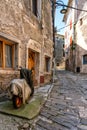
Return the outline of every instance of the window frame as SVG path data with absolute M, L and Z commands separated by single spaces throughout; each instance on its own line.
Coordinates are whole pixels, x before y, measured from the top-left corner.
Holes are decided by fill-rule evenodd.
M 33 0 L 32 1 L 32 11 L 35 16 L 38 17 L 38 13 L 37 15 L 38 11 L 38 5 L 37 7 L 38 3 L 38 0 L 34 0 L 36 1 L 36 5 Z
M 83 64 L 87 64 L 87 60 L 85 60 L 85 57 L 87 59 L 87 54 L 85 55 L 83 55 Z
M 42 10 L 42 0 L 35 0 L 36 2 L 35 6 L 33 0 L 31 0 L 31 10 L 34 16 L 40 21 L 41 20 Z M 34 13 L 34 10 L 36 7 L 36 11 Z M 34 7 L 35 7 L 35 8 L 34 9 Z
M 45 72 L 48 73 L 50 72 L 50 62 L 51 58 L 49 56 L 45 56 Z M 47 67 L 47 62 L 46 62 L 48 58 L 49 62 L 48 60 L 48 65 Z
M 80 18 L 80 26 L 84 25 L 83 24 L 83 20 L 84 19 Z
M 2 43 L 2 66 L 0 66 L 0 69 L 13 69 L 14 68 L 14 64 L 15 58 L 14 60 L 14 55 L 15 51 L 14 53 L 15 47 L 14 43 L 4 39 L 5 38 L 0 38 L 0 40 Z M 5 51 L 5 45 L 8 45 L 12 47 L 12 67 L 6 67 L 6 63 L 5 65 L 6 62 L 5 57 L 6 52 Z
M 1 62 L 0 67 L 2 67 L 3 61 L 3 45 L 1 40 L 0 43 L 1 41 L 0 45 L 1 49 L 0 50 L 0 58 Z

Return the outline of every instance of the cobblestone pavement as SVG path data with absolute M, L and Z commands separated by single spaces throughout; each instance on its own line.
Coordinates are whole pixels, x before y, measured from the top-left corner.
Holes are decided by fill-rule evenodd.
M 15 117 L 2 114 L 0 114 L 0 130 L 87 130 L 87 75 L 74 74 L 70 72 L 62 71 L 58 71 L 57 73 L 57 77 L 56 81 L 53 85 L 53 89 L 51 86 L 52 91 L 50 93 L 46 102 L 42 108 L 40 114 L 36 118 L 32 120 L 28 120 Z M 49 88 L 49 85 L 47 90 L 46 90 L 42 88 L 37 90 L 37 93 L 42 93 L 42 91 L 44 96 L 47 97 L 47 93 Z
M 70 72 L 63 71 L 59 71 L 57 74 L 57 81 L 58 82 L 54 83 L 54 86 L 46 103 L 42 109 L 40 114 L 39 117 L 38 121 L 36 123 L 34 130 L 87 130 L 87 99 L 87 75 L 74 74 Z
M 36 119 L 30 120 L 24 119 L 9 115 L 3 114 L 0 113 L 0 130 L 33 130 L 34 125 L 35 123 L 38 119 L 38 117 L 34 118 Z M 44 97 L 45 101 L 46 101 L 49 94 L 53 86 L 52 84 L 47 84 L 49 85 L 46 85 L 42 87 L 35 89 L 34 95 L 32 99 L 36 98 L 39 94 L 41 96 Z M 0 102 L 7 100 L 8 100 L 8 98 L 7 93 L 0 93 Z

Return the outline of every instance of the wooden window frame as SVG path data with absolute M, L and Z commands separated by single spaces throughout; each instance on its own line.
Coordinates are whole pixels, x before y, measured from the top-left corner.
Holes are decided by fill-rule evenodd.
M 13 69 L 14 67 L 14 57 L 15 49 L 15 45 L 13 43 L 2 38 L 0 38 L 0 40 L 2 43 L 2 67 L 0 67 L 0 68 L 5 69 Z M 12 67 L 6 67 L 5 64 L 5 45 L 10 45 L 12 48 Z

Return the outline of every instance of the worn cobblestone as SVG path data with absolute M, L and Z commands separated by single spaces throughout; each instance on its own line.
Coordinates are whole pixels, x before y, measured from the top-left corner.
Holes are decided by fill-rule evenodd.
M 40 114 L 33 120 L 29 120 L 23 119 L 8 115 L 0 114 L 0 130 L 87 130 L 87 91 L 86 92 L 87 86 L 86 87 L 87 81 L 87 79 L 86 81 L 87 75 L 85 74 L 86 75 L 75 74 L 70 72 L 62 71 L 58 71 L 57 80 L 54 84 L 52 89 L 51 87 L 51 89 L 50 94 L 48 94 L 48 90 L 50 90 L 50 88 L 48 85 L 46 90 L 43 88 L 38 89 L 35 94 L 36 96 L 38 92 L 44 96 L 45 96 L 46 102 L 42 108 Z M 47 96 L 47 94 L 48 95 L 48 99 Z
M 86 124 L 87 126 L 86 120 L 87 114 L 86 110 L 87 102 L 85 97 L 87 93 L 87 91 L 84 91 L 87 89 L 86 85 L 87 81 L 83 82 L 84 80 L 82 79 L 86 79 L 86 75 L 75 74 L 68 72 L 63 71 L 65 72 L 60 71 L 62 72 L 58 72 L 57 79 L 58 77 L 58 81 L 54 84 L 54 86 L 46 103 L 42 110 L 40 116 L 41 114 L 42 118 L 44 117 L 51 120 L 52 122 L 57 124 L 60 126 L 56 129 L 62 130 L 66 130 L 64 129 L 71 130 L 87 130 Z M 42 123 L 43 127 L 46 125 L 46 122 L 43 122 L 43 119 L 39 120 L 38 121 L 36 124 L 41 125 Z M 47 130 L 51 130 L 52 126 L 50 129 L 51 123 L 49 127 L 49 124 L 46 128 Z

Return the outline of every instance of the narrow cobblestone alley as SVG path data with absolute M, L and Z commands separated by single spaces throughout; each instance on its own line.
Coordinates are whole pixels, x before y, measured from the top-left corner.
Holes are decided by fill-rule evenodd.
M 57 71 L 57 80 L 55 84 L 54 82 L 54 86 L 47 101 L 42 110 L 40 114 L 40 118 L 37 122 L 34 130 L 87 130 L 87 103 L 86 99 L 87 95 L 87 75 L 74 74 L 70 72 L 63 71 L 59 71 L 58 73 Z
M 56 77 L 57 77 L 55 82 L 46 102 L 42 108 L 40 114 L 33 120 L 27 120 L 15 117 L 9 116 L 2 114 L 0 114 L 0 130 L 87 130 L 87 90 L 87 75 L 77 74 L 71 73 L 73 72 L 63 71 L 57 71 Z

